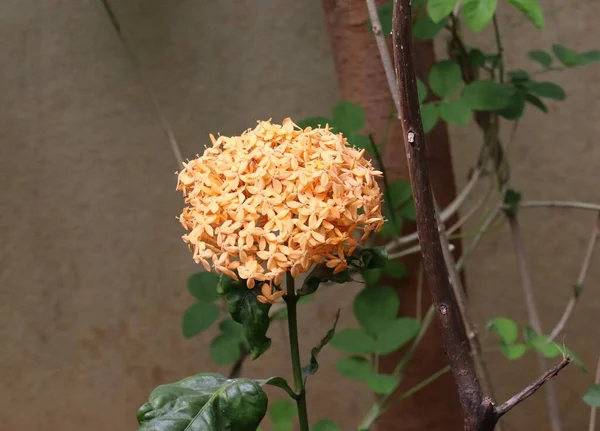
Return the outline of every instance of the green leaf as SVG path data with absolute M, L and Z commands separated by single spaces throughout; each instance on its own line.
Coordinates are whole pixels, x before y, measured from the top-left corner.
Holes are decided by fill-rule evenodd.
M 386 395 L 392 393 L 396 389 L 400 382 L 399 378 L 393 375 L 379 374 L 372 374 L 366 378 L 366 382 L 368 386 L 373 392 L 377 394 Z
M 582 284 L 578 283 L 577 283 L 573 285 L 573 295 L 576 299 L 577 298 L 579 297 L 581 293 L 583 288 Z
M 508 0 L 508 2 L 524 14 L 538 29 L 542 29 L 544 26 L 544 16 L 543 11 L 540 5 L 538 0 Z
M 588 371 L 585 365 L 581 360 L 581 359 L 574 354 L 570 349 L 563 345 L 559 347 L 563 355 L 569 358 L 579 367 L 585 372 L 587 373 Z
M 385 238 L 392 238 L 398 236 L 401 232 L 401 228 L 402 220 L 397 220 L 397 223 L 401 225 L 399 227 L 388 218 L 385 222 L 381 230 L 377 233 L 380 237 Z
M 538 97 L 531 94 L 527 94 L 526 97 L 526 101 L 536 107 L 540 110 L 545 113 L 548 113 L 548 109 L 547 107 L 542 100 L 538 98 Z
M 210 352 L 211 358 L 217 365 L 228 365 L 236 361 L 240 357 L 241 347 L 240 337 L 234 335 L 222 334 L 213 339 L 210 345 Z
M 427 86 L 423 83 L 423 81 L 417 78 L 417 82 L 418 98 L 420 103 L 421 103 L 427 98 L 428 92 Z
M 366 358 L 359 356 L 350 356 L 340 359 L 336 364 L 336 368 L 342 375 L 351 379 L 360 381 L 364 380 L 372 374 L 373 374 L 373 368 L 370 362 Z
M 410 182 L 406 181 L 396 181 L 389 184 L 388 195 L 390 196 L 391 202 L 387 203 L 387 207 L 392 210 L 397 208 L 409 201 L 412 197 L 412 191 L 411 187 Z
M 384 268 L 384 272 L 391 277 L 396 278 L 404 278 L 408 276 L 408 270 L 405 264 L 397 261 L 398 260 L 388 260 Z
M 512 82 L 516 83 L 520 83 L 525 82 L 530 80 L 530 78 L 529 73 L 523 70 L 516 70 L 508 72 L 508 76 Z
M 508 344 L 512 344 L 516 342 L 518 338 L 519 331 L 518 326 L 513 320 L 503 317 L 499 317 L 490 320 L 487 325 L 487 328 L 495 332 L 503 343 Z
M 479 68 L 485 65 L 486 57 L 484 53 L 481 50 L 477 49 L 471 49 L 468 54 L 468 56 L 469 64 L 474 68 Z
M 527 325 L 524 329 L 524 334 L 525 340 L 527 344 L 535 349 L 539 352 L 545 357 L 552 358 L 563 354 L 563 352 L 557 344 L 552 342 L 550 343 L 547 342 L 548 338 L 547 336 L 539 335 L 534 329 Z
M 509 120 L 516 120 L 522 117 L 524 113 L 525 107 L 525 102 L 527 93 L 520 89 L 514 93 L 514 94 L 509 105 L 502 109 L 498 111 L 501 116 Z
M 362 275 L 364 281 L 367 286 L 375 287 L 377 283 L 381 277 L 382 273 L 381 269 L 375 268 L 377 269 L 367 269 L 363 270 Z
M 272 402 L 269 408 L 269 417 L 273 423 L 281 422 L 291 422 L 297 415 L 297 410 L 296 406 L 293 402 L 286 398 L 282 398 Z
M 333 112 L 333 124 L 338 130 L 346 135 L 350 135 L 360 130 L 364 127 L 366 119 L 364 110 L 360 105 L 347 101 L 343 101 L 334 107 Z
M 439 22 L 448 16 L 453 10 L 458 0 L 428 0 L 427 5 L 427 10 L 428 14 L 434 22 Z
M 326 117 L 320 116 L 313 117 L 308 117 L 298 122 L 297 125 L 302 128 L 311 127 L 314 129 L 317 128 L 324 127 L 328 124 L 332 125 L 331 124 L 331 120 Z
M 276 376 L 272 377 L 262 380 L 256 380 L 261 386 L 268 385 L 282 389 L 292 398 L 297 397 L 294 391 L 289 385 L 285 378 Z
M 407 317 L 402 317 L 388 324 L 377 333 L 375 349 L 378 354 L 388 354 L 398 349 L 417 335 L 420 325 L 415 319 Z
M 527 347 L 523 344 L 518 343 L 516 344 L 501 344 L 500 347 L 501 352 L 510 360 L 515 360 L 519 358 L 525 354 Z
M 255 431 L 267 411 L 267 396 L 257 382 L 247 379 L 229 379 L 216 374 L 199 374 L 175 383 L 160 386 L 153 390 L 149 398 L 149 402 L 143 405 L 138 411 L 137 416 L 140 431 L 151 431 L 162 430 L 166 431 L 185 430 L 220 431 L 226 429 L 241 431 Z
M 239 324 L 232 319 L 228 318 L 221 321 L 219 325 L 220 330 L 224 333 L 230 335 L 235 335 L 239 337 L 243 337 L 244 332 L 243 325 Z
M 421 113 L 424 132 L 427 133 L 433 129 L 437 122 L 439 117 L 439 112 L 437 106 L 433 103 L 429 103 L 421 105 Z
M 583 397 L 583 401 L 589 406 L 595 408 L 600 407 L 600 384 L 594 384 L 587 389 Z
M 370 269 L 377 268 L 383 268 L 388 260 L 388 253 L 384 247 L 372 247 L 370 248 L 364 248 L 360 249 L 360 255 L 359 259 L 362 263 L 364 268 Z
M 354 313 L 361 327 L 371 334 L 375 335 L 384 330 L 390 323 L 396 319 L 400 304 L 400 300 L 397 294 L 393 288 L 388 286 L 380 286 L 376 287 L 366 287 L 354 298 Z
M 538 63 L 543 67 L 546 68 L 550 68 L 553 60 L 551 55 L 547 52 L 542 50 L 533 50 L 528 53 L 528 57 L 532 60 Z
M 314 268 L 307 276 L 301 287 L 297 290 L 297 294 L 302 297 L 313 294 L 318 288 L 320 284 L 330 281 L 340 284 L 352 281 L 349 271 L 345 270 L 337 274 L 333 274 L 334 269 L 328 267 L 324 264 L 317 264 Z
M 516 191 L 512 189 L 507 189 L 505 193 L 504 200 L 504 204 L 508 207 L 506 211 L 513 215 L 516 215 L 519 209 L 520 205 L 521 197 L 521 193 Z
M 445 98 L 450 96 L 460 89 L 463 83 L 460 67 L 455 61 L 445 60 L 436 63 L 429 72 L 428 79 L 429 85 L 434 92 L 440 97 Z
M 486 81 L 480 80 L 469 83 L 464 89 L 461 96 L 461 101 L 473 110 L 482 111 L 492 111 L 504 108 L 510 104 L 515 90 L 505 85 L 490 81 Z
M 261 283 L 257 283 L 254 289 L 249 289 L 244 280 L 235 281 L 226 276 L 222 275 L 218 286 L 219 292 L 225 296 L 228 306 L 229 313 L 235 321 L 243 325 L 245 337 L 250 347 L 252 359 L 256 359 L 270 347 L 271 341 L 266 335 L 270 321 L 269 314 L 270 304 L 264 304 L 257 300 L 257 296 L 260 292 Z
M 411 200 L 405 205 L 400 209 L 400 213 L 403 217 L 412 221 L 416 221 L 416 211 L 414 203 L 414 200 Z
M 566 99 L 566 95 L 564 90 L 558 85 L 554 83 L 550 82 L 529 82 L 526 88 L 532 93 L 540 97 L 561 101 Z
M 472 111 L 469 107 L 465 105 L 463 101 L 459 100 L 449 100 L 440 102 L 439 107 L 439 112 L 442 119 L 450 124 L 455 124 L 461 126 L 467 126 L 472 116 Z
M 311 358 L 309 364 L 302 368 L 302 372 L 304 379 L 309 375 L 313 375 L 318 371 L 319 365 L 317 359 L 318 355 L 324 346 L 328 344 L 332 339 L 335 333 L 336 328 L 340 315 L 340 310 L 338 309 L 336 313 L 334 322 L 331 328 L 327 331 L 326 335 L 322 338 L 317 346 L 311 349 Z
M 212 303 L 197 302 L 188 307 L 183 317 L 182 328 L 184 337 L 189 338 L 198 334 L 208 329 L 219 317 L 219 309 Z
M 497 6 L 497 0 L 463 0 L 462 7 L 463 13 L 467 25 L 473 32 L 479 32 L 485 28 L 491 21 Z
M 393 7 L 393 2 L 389 1 L 377 8 L 379 18 L 381 25 L 381 30 L 383 35 L 387 35 L 391 34 L 392 29 Z M 369 27 L 372 32 L 372 24 L 369 20 Z
M 338 425 L 333 422 L 334 421 L 326 420 L 321 420 L 313 425 L 311 428 L 312 431 L 341 431 L 341 430 Z
M 349 143 L 354 146 L 360 149 L 364 149 L 368 152 L 372 154 L 373 152 L 372 144 L 368 136 L 360 134 L 354 134 L 347 137 Z
M 568 67 L 572 67 L 576 66 L 581 65 L 582 60 L 580 54 L 573 50 L 565 47 L 559 44 L 552 44 L 552 51 L 557 58 L 564 66 Z
M 589 51 L 583 52 L 579 54 L 579 60 L 581 65 L 587 65 L 596 63 L 600 62 L 600 50 L 593 50 Z
M 417 39 L 426 40 L 430 40 L 436 37 L 439 33 L 446 25 L 446 19 L 442 19 L 442 20 L 438 22 L 434 22 L 428 15 L 422 15 L 416 19 L 413 23 L 413 34 Z
M 364 331 L 363 329 L 353 328 L 345 328 L 334 335 L 331 341 L 331 345 L 339 350 L 349 354 L 367 354 L 375 351 L 375 339 Z
M 215 273 L 209 272 L 200 272 L 190 276 L 188 279 L 188 290 L 193 296 L 201 302 L 215 302 L 219 297 L 217 290 L 217 286 L 219 278 Z

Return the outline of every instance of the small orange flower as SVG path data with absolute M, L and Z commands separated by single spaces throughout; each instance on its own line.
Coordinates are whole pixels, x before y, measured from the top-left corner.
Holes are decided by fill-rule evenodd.
M 240 136 L 211 138 L 213 146 L 205 150 L 203 155 L 185 163 L 178 177 L 177 189 L 183 192 L 186 206 L 178 219 L 188 233 L 182 237 L 189 246 L 195 261 L 210 271 L 212 265 L 217 272 L 235 278 L 245 279 L 249 288 L 253 288 L 256 282 L 263 282 L 258 300 L 271 304 L 283 295 L 282 291 L 274 291 L 273 284 L 279 284 L 283 275 L 289 271 L 295 276 L 310 269 L 313 264 L 324 262 L 337 273 L 346 269 L 345 257 L 355 249 L 358 236 L 362 240 L 371 232 L 379 230 L 384 222 L 381 212 L 381 193 L 375 178 L 381 176 L 364 157 L 364 151 L 350 147 L 342 134 L 334 134 L 329 127 L 302 129 L 286 118 L 280 126 L 269 121 L 259 121 L 256 128 L 247 130 Z

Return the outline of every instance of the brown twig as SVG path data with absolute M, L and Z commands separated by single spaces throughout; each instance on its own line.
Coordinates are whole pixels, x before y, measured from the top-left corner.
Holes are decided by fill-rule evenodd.
M 600 211 L 600 204 L 592 203 L 588 202 L 566 201 L 522 201 L 519 205 L 520 208 L 537 208 L 544 207 L 553 208 L 578 209 L 585 210 Z
M 596 246 L 598 239 L 600 236 L 600 212 L 599 212 L 595 222 L 582 264 L 578 278 L 571 297 L 563 314 L 548 338 L 548 342 L 552 342 L 563 330 L 571 315 L 577 301 L 581 293 L 581 290 L 585 281 Z

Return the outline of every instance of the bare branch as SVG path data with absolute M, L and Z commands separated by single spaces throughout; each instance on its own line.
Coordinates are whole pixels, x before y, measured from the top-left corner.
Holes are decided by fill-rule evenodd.
M 552 331 L 548 339 L 548 342 L 552 342 L 563 330 L 571 315 L 575 305 L 580 295 L 582 287 L 586 279 L 592 257 L 596 248 L 597 241 L 600 236 L 600 211 L 597 216 L 583 261 L 581 269 L 577 280 L 576 285 L 573 289 L 573 293 L 561 318 Z
M 521 201 L 519 205 L 520 208 L 538 208 L 542 207 L 557 208 L 565 208 L 585 210 L 600 211 L 600 204 L 586 202 L 570 201 Z
M 496 408 L 496 413 L 498 417 L 501 417 L 517 405 L 531 396 L 541 388 L 546 383 L 555 376 L 572 361 L 566 356 L 561 362 L 546 372 L 519 393 L 515 395 L 501 405 Z

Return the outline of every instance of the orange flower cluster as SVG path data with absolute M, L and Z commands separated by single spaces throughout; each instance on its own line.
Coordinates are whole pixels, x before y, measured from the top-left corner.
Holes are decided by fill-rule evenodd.
M 177 190 L 182 190 L 186 205 L 179 219 L 184 228 L 190 232 L 182 237 L 192 251 L 194 260 L 210 271 L 210 261 L 216 271 L 235 279 L 246 279 L 248 288 L 253 288 L 256 281 L 264 281 L 259 301 L 272 303 L 283 295 L 283 291 L 273 291 L 273 283 L 278 286 L 287 270 L 294 276 L 309 270 L 313 263 L 325 263 L 337 273 L 343 271 L 347 265 L 345 257 L 352 253 L 357 244 L 356 233 L 362 234 L 361 241 L 371 232 L 380 229 L 383 223 L 381 211 L 381 193 L 375 178 L 381 175 L 364 156 L 364 151 L 349 147 L 344 136 L 332 132 L 329 128 L 302 129 L 286 118 L 281 126 L 267 121 L 260 121 L 255 129 L 246 131 L 240 136 L 211 138 L 213 146 L 205 150 L 203 155 L 185 164 L 178 177 Z

